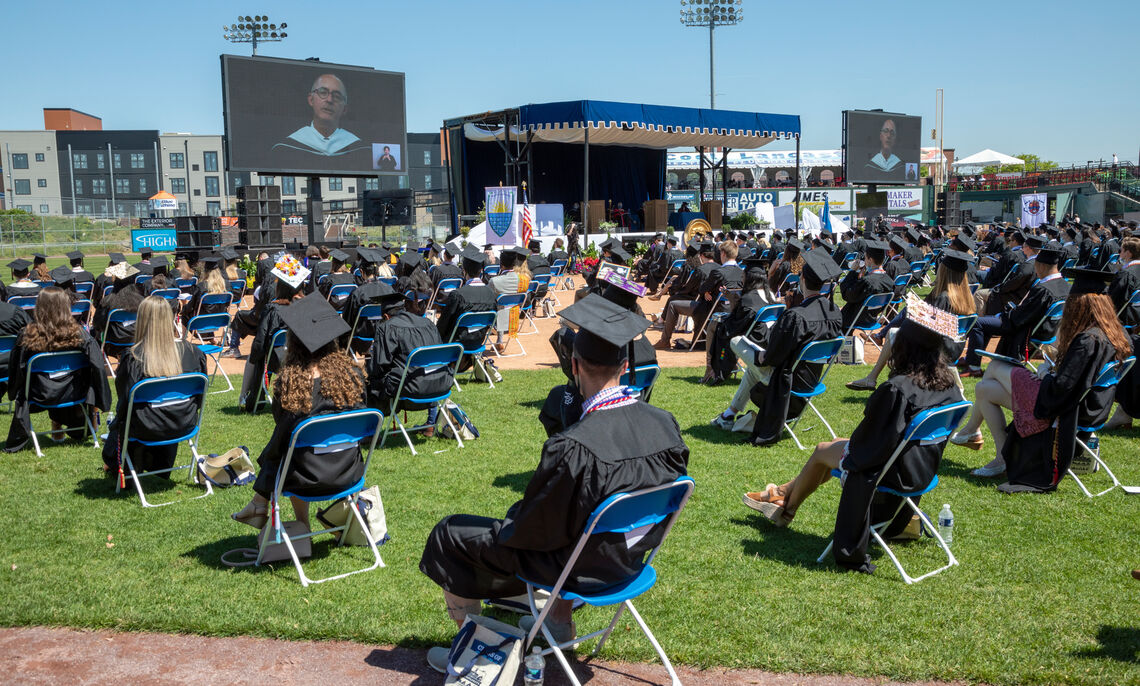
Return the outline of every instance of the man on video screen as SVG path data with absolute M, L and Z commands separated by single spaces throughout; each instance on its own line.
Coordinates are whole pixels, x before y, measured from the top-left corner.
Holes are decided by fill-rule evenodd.
M 902 162 L 898 156 L 892 152 L 896 144 L 898 131 L 893 119 L 888 118 L 882 123 L 879 132 L 880 151 L 873 156 L 866 164 L 867 170 L 882 172 L 890 172 L 895 170 Z
M 289 140 L 276 144 L 273 148 L 282 147 L 291 148 L 323 156 L 339 156 L 361 148 L 350 146 L 360 140 L 358 136 L 340 127 L 340 122 L 347 109 L 348 103 L 348 93 L 343 83 L 337 76 L 330 74 L 323 74 L 315 80 L 307 97 L 312 111 L 312 122 L 287 136 Z

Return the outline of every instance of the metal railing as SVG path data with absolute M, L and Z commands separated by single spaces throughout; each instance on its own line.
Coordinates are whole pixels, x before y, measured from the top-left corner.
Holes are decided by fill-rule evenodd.
M 49 255 L 60 255 L 76 249 L 93 254 L 104 254 L 110 251 L 127 252 L 130 248 L 130 229 L 137 226 L 137 218 L 104 219 L 81 216 L 61 216 L 18 214 L 0 214 L 0 257 L 11 257 L 26 256 L 34 252 L 42 252 Z

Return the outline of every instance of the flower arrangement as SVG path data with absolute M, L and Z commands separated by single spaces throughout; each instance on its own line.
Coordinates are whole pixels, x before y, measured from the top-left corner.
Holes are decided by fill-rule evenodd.
M 583 269 L 590 270 L 595 268 L 600 262 L 600 258 L 596 257 L 583 257 L 581 261 L 581 266 Z

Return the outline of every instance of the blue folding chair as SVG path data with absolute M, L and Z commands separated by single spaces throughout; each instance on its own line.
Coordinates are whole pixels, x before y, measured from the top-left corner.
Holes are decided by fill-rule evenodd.
M 74 285 L 74 290 L 81 299 L 86 299 L 90 300 L 93 293 L 94 286 L 94 282 L 76 282 Z
M 149 502 L 143 490 L 140 477 L 165 474 L 181 470 L 190 470 L 190 479 L 192 483 L 198 482 L 198 465 L 202 458 L 197 449 L 198 436 L 200 432 L 206 391 L 209 381 L 205 375 L 200 373 L 188 373 L 175 376 L 143 379 L 133 385 L 129 392 L 126 415 L 123 419 L 119 450 L 120 470 L 125 466 L 128 474 L 121 474 L 122 479 L 116 482 L 116 493 L 120 492 L 126 479 L 133 481 L 143 507 L 157 507 L 171 504 L 176 501 L 161 503 Z M 185 417 L 194 416 L 193 425 L 186 424 L 187 430 L 180 435 L 168 436 L 158 440 L 146 440 L 132 436 L 131 430 L 137 406 L 140 410 L 146 407 L 157 409 L 161 408 L 165 414 L 178 414 Z M 191 464 L 137 473 L 127 448 L 131 442 L 146 446 L 164 446 L 176 444 L 187 441 L 192 454 Z M 206 485 L 206 493 L 185 500 L 204 498 L 214 493 L 209 480 L 201 479 Z
M 284 543 L 297 571 L 303 587 L 374 570 L 384 565 L 368 525 L 362 516 L 359 495 L 365 488 L 368 468 L 384 418 L 383 412 L 373 409 L 359 409 L 328 415 L 319 415 L 303 420 L 293 429 L 287 452 L 281 462 L 269 507 L 270 517 L 267 531 L 263 534 L 265 543 Z M 306 448 L 329 451 L 350 449 L 353 445 L 368 446 L 363 456 L 364 470 L 360 480 L 343 490 L 319 495 L 297 495 L 284 488 L 293 455 L 298 448 Z M 355 524 L 360 527 L 372 553 L 373 561 L 369 566 L 319 579 L 311 579 L 306 574 L 292 542 L 328 533 L 339 533 L 337 546 L 343 546 L 348 529 Z M 295 498 L 310 503 L 347 499 L 348 510 L 354 515 L 342 525 L 294 535 L 288 535 L 280 510 L 284 498 Z M 255 564 L 261 565 L 267 545 L 259 548 Z
M 32 282 L 37 285 L 42 289 L 55 286 L 55 280 L 35 280 Z
M 675 686 L 681 683 L 668 657 L 631 601 L 655 586 L 658 574 L 652 563 L 692 493 L 695 484 L 689 476 L 682 476 L 673 482 L 628 493 L 618 493 L 607 498 L 597 506 L 587 520 L 582 534 L 554 585 L 547 585 L 519 576 L 526 584 L 531 616 L 536 620 L 526 639 L 526 646 L 531 645 L 540 630 L 550 646 L 542 651 L 543 655 L 554 654 L 572 685 L 581 686 L 562 651 L 596 637 L 601 637 L 592 654 L 597 654 L 627 609 L 655 650 Z M 592 537 L 601 537 L 610 540 L 626 538 L 622 545 L 631 546 L 655 529 L 661 532 L 660 541 L 646 555 L 642 569 L 635 575 L 597 593 L 575 592 L 564 588 L 583 550 Z M 545 624 L 545 619 L 556 599 L 581 601 L 592 606 L 618 606 L 608 627 L 560 644 Z M 535 597 L 536 588 L 548 591 L 550 600 L 539 611 Z
M 777 288 L 776 293 L 778 295 L 783 293 L 788 289 L 793 289 L 799 284 L 799 275 L 788 273 Z
M 80 299 L 71 304 L 70 310 L 73 317 L 85 330 L 89 331 L 93 312 L 93 305 L 90 300 Z
M 1055 344 L 1058 338 L 1060 328 L 1059 323 L 1063 316 L 1064 300 L 1058 300 L 1050 305 L 1046 312 L 1034 327 L 1031 332 L 1028 339 L 1028 350 L 1026 364 L 1036 372 L 1036 366 L 1029 361 L 1036 352 L 1045 346 Z M 1053 323 L 1053 334 L 1047 338 L 1042 337 L 1037 334 L 1047 322 Z
M 318 287 L 327 281 L 328 281 L 330 277 L 328 273 L 324 273 L 317 277 L 316 284 L 317 288 Z
M 483 270 L 483 274 L 485 278 L 489 278 L 498 275 L 500 269 L 500 265 L 496 264 L 490 264 L 485 266 Z
M 1124 322 L 1124 314 L 1126 310 L 1135 309 L 1140 306 L 1140 289 L 1136 289 L 1131 295 L 1127 301 L 1120 308 L 1117 313 L 1117 318 Z M 1124 328 L 1131 330 L 1132 326 L 1127 324 Z
M 621 375 L 620 383 L 638 391 L 642 401 L 649 403 L 656 382 L 660 376 L 661 372 L 660 366 L 656 364 L 638 366 L 632 370 L 632 375 L 629 370 Z
M 900 491 L 881 485 L 883 478 L 887 475 L 902 452 L 913 442 L 925 445 L 940 444 L 944 450 L 946 441 L 963 420 L 973 405 L 968 400 L 925 410 L 914 417 L 909 423 L 903 439 L 895 449 L 877 477 L 876 492 L 900 498 L 899 505 L 893 514 L 884 521 L 871 526 L 870 534 L 885 551 L 900 573 L 906 584 L 912 584 L 937 574 L 959 564 L 932 521 L 915 503 L 913 499 L 929 493 L 937 486 L 939 481 L 937 475 L 924 488 L 914 491 Z M 936 539 L 948 558 L 946 565 L 917 577 L 911 577 L 905 570 L 894 553 L 881 536 L 881 532 L 894 521 L 904 506 L 908 506 L 920 519 L 924 528 Z M 834 543 L 833 539 L 816 561 L 821 563 L 830 552 Z M 832 476 L 841 477 L 841 470 L 832 470 Z
M 535 274 L 532 278 L 532 283 L 537 283 L 536 302 L 531 304 L 541 304 L 542 300 L 537 300 L 537 298 L 552 298 L 559 308 L 562 304 L 555 293 L 556 282 L 553 279 L 553 275 L 549 273 L 547 274 Z
M 148 282 L 153 278 L 153 274 L 138 274 L 135 279 L 135 283 L 139 286 Z
M 394 286 L 398 282 L 398 278 L 394 276 L 381 276 L 377 277 L 377 282 L 383 283 L 389 286 Z
M 568 272 L 568 265 L 567 260 L 556 260 L 551 266 L 551 282 L 554 286 L 553 290 L 573 290 L 574 284 L 573 279 Z
M 1091 498 L 1103 495 L 1119 487 L 1126 493 L 1132 495 L 1140 494 L 1140 486 L 1124 486 L 1101 457 L 1099 440 L 1094 442 L 1090 440 L 1093 434 L 1101 429 L 1111 414 L 1105 413 L 1105 420 L 1091 426 L 1078 426 L 1077 443 L 1082 453 L 1082 459 L 1075 458 L 1069 468 L 1068 473 L 1087 497 Z M 1113 360 L 1103 366 L 1090 387 L 1085 390 L 1077 404 L 1080 408 L 1085 397 L 1093 390 L 1102 390 L 1115 387 L 1125 377 L 1136 362 L 1136 358 L 1131 356 L 1122 361 Z M 1097 467 L 1103 468 L 1112 481 L 1111 486 L 1097 493 L 1091 493 L 1079 475 L 1095 471 Z
M 18 336 L 0 336 L 0 355 L 9 356 L 15 347 Z M 0 377 L 0 383 L 8 383 L 10 376 L 10 368 L 1 379 Z
M 518 335 L 531 335 L 539 332 L 533 317 L 534 308 L 537 297 L 537 290 L 540 283 L 536 280 L 532 279 L 529 283 L 527 289 L 524 294 L 525 298 L 520 308 L 520 324 Z M 530 324 L 531 331 L 522 331 L 522 323 L 524 321 Z
M 824 382 L 836 356 L 843 345 L 844 338 L 837 338 L 821 341 L 814 341 L 803 348 L 794 363 L 790 372 L 793 378 L 798 367 L 802 364 L 824 364 L 819 380 L 813 388 L 806 390 L 795 390 L 794 383 L 790 395 L 806 400 L 806 408 L 810 408 L 823 423 L 833 439 L 837 438 L 835 433 L 830 425 L 813 403 L 811 399 L 822 395 L 827 390 Z M 794 431 L 804 413 L 803 411 L 789 424 L 785 418 L 784 427 L 800 449 L 804 448 Z
M 7 302 L 29 313 L 34 311 L 37 299 L 38 296 L 10 296 Z
M 441 303 L 444 297 L 456 289 L 463 285 L 463 280 L 459 278 L 449 278 L 445 279 L 441 279 L 433 291 L 427 305 L 429 310 L 436 305 Z
M 198 282 L 197 277 L 191 277 L 187 278 L 177 278 L 174 282 L 176 287 L 184 294 L 191 295 Z
M 394 425 L 399 428 L 413 454 L 418 454 L 399 415 L 399 410 L 412 411 L 424 411 L 437 404 L 441 407 L 440 414 L 451 428 L 460 448 L 464 447 L 458 429 L 452 421 L 450 413 L 441 406 L 451 396 L 453 384 L 449 384 L 446 391 L 438 395 L 430 397 L 418 397 L 405 394 L 405 385 L 410 374 L 415 373 L 421 374 L 420 379 L 425 379 L 433 375 L 446 374 L 454 380 L 455 371 L 463 352 L 463 347 L 459 342 L 418 347 L 410 353 L 403 370 L 396 394 L 390 405 L 390 417 L 380 443 L 382 448 Z M 413 432 L 425 430 L 429 425 L 410 427 Z
M 893 296 L 893 292 L 886 293 L 874 294 L 867 297 L 862 304 L 846 334 L 845 332 L 845 337 L 851 337 L 855 331 L 871 331 L 879 329 L 878 316 L 869 324 L 860 326 L 859 322 L 865 312 L 870 313 L 881 313 L 888 306 L 891 301 Z
M 280 329 L 274 333 L 261 370 L 257 392 L 253 408 L 253 414 L 258 413 L 261 407 L 272 402 L 271 379 L 270 364 L 277 348 L 284 348 L 287 342 L 288 334 L 288 329 Z
M 382 305 L 378 303 L 370 303 L 362 306 L 358 311 L 350 331 L 350 342 L 349 349 L 355 360 L 362 358 L 356 354 L 352 341 L 362 341 L 369 349 L 374 339 L 373 335 L 375 323 L 382 319 L 383 311 Z M 365 331 L 369 335 L 364 335 Z
M 343 310 L 349 299 L 357 288 L 357 284 L 340 284 L 330 287 L 327 300 L 332 307 L 339 312 Z
M 181 290 L 177 288 L 168 288 L 164 289 L 157 289 L 152 291 L 150 295 L 161 297 L 167 300 L 177 300 L 181 294 Z
M 230 292 L 225 293 L 211 294 L 205 294 L 200 298 L 198 309 L 192 316 L 197 316 L 203 314 L 213 314 L 210 312 L 203 313 L 203 309 L 212 309 L 216 312 L 228 312 L 230 306 L 233 302 L 234 295 Z
M 113 292 L 114 288 L 113 283 L 112 285 L 108 285 L 103 288 L 102 297 L 105 298 Z
M 236 279 L 228 281 L 228 287 L 233 297 L 233 302 L 238 304 L 239 308 L 247 288 L 246 280 L 244 279 Z
M 745 334 L 745 337 L 749 337 L 758 324 L 773 324 L 786 309 L 785 303 L 774 303 L 762 307 L 757 313 Z
M 486 340 L 492 329 L 495 322 L 496 313 L 492 311 L 484 312 L 467 312 L 460 315 L 449 337 L 448 343 L 457 343 L 464 345 L 463 354 L 471 356 L 473 363 L 471 370 L 473 379 L 477 368 L 482 372 L 491 389 L 495 388 L 494 383 L 482 360 L 482 355 L 486 349 Z M 482 333 L 479 345 L 469 348 L 457 339 L 461 336 L 478 335 L 481 329 Z M 455 375 L 455 385 L 457 392 L 462 390 L 458 383 L 458 374 Z
M 964 340 L 977 321 L 979 315 L 975 314 L 963 315 L 959 315 L 957 318 L 959 338 Z
M 108 347 L 121 353 L 133 345 L 133 335 L 131 342 L 116 342 L 107 340 L 109 330 L 112 324 L 119 324 L 125 328 L 133 330 L 137 319 L 137 313 L 120 309 L 115 309 L 110 312 L 100 339 L 100 348 L 111 377 L 116 378 L 115 370 L 111 364 L 107 351 Z
M 73 374 L 90 368 L 90 362 L 83 351 L 39 352 L 28 360 L 24 396 L 30 410 L 39 409 L 57 409 L 76 406 L 81 406 L 86 428 L 90 433 L 95 448 L 100 447 L 89 409 L 86 404 L 87 393 L 85 388 L 76 398 L 54 399 L 34 399 L 31 392 L 31 384 L 34 377 L 41 374 L 57 380 L 66 375 Z M 44 457 L 38 441 L 38 432 L 34 431 L 30 432 L 37 457 Z
M 521 309 L 527 298 L 528 293 L 524 293 L 502 294 L 496 297 L 496 308 L 499 312 L 517 307 Z M 515 341 L 520 349 L 520 353 L 505 354 L 500 352 L 497 346 L 494 347 L 494 351 L 497 357 L 505 357 L 524 356 L 527 354 L 521 341 L 517 335 L 512 336 L 508 335 L 507 342 L 504 347 L 508 346 L 511 340 Z M 504 331 L 503 334 L 509 333 Z
M 227 311 L 219 313 L 199 315 L 192 317 L 186 326 L 186 339 L 193 335 L 196 340 L 192 341 L 207 357 L 214 361 L 214 369 L 209 378 L 210 385 L 220 370 L 220 355 L 224 350 L 231 323 L 231 318 Z M 228 388 L 211 393 L 225 393 L 235 389 L 227 374 L 223 373 L 222 376 Z M 204 336 L 212 334 L 212 340 L 208 341 Z M 220 295 L 229 297 L 229 293 Z
M 887 319 L 891 319 L 901 311 L 902 307 L 905 302 L 906 294 L 911 282 L 911 274 L 907 273 L 896 277 L 894 281 L 894 287 L 892 293 L 892 297 L 888 305 L 887 312 L 883 315 Z

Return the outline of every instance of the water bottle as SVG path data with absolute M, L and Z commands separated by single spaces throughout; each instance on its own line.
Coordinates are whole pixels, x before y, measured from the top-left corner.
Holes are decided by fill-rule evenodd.
M 947 544 L 952 543 L 953 537 L 954 517 L 949 504 L 944 504 L 938 516 L 938 533 Z
M 524 664 L 523 683 L 528 686 L 539 686 L 543 685 L 545 661 L 541 653 L 541 649 L 535 645 L 532 649 L 531 654 L 526 657 Z

